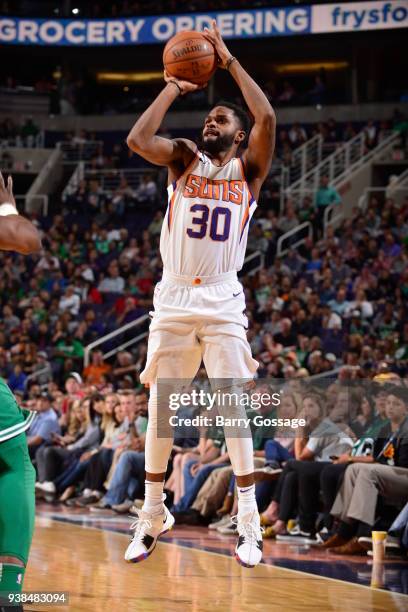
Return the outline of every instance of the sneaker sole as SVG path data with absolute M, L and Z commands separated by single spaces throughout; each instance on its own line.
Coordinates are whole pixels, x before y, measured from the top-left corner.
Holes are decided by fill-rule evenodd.
M 167 533 L 173 528 L 174 524 L 174 522 L 173 522 L 170 527 L 160 533 L 157 538 L 153 548 L 148 552 L 147 553 L 143 553 L 137 557 L 133 559 L 125 559 L 126 562 L 129 563 L 135 564 L 143 561 L 149 557 L 154 551 L 156 547 L 157 543 L 157 542 L 161 536 Z
M 239 565 L 246 568 L 251 568 L 251 569 L 255 567 L 255 565 L 252 565 L 244 563 L 240 558 L 236 552 L 235 552 L 233 556 L 234 556 Z

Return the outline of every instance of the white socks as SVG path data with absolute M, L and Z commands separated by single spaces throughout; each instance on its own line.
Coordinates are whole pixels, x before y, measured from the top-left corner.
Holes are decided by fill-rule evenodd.
M 164 481 L 160 482 L 156 482 L 145 480 L 145 498 L 142 510 L 149 513 L 154 514 L 158 514 L 163 512 L 163 502 L 165 498 L 163 494 L 164 485 Z
M 241 486 L 237 485 L 238 499 L 238 515 L 242 516 L 252 512 L 258 513 L 258 511 L 255 494 L 255 484 L 247 486 Z

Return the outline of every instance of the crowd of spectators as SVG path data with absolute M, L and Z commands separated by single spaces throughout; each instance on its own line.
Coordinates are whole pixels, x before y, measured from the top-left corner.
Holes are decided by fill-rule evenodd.
M 276 538 L 277 542 L 314 546 L 337 555 L 362 555 L 372 546 L 371 529 L 391 531 L 386 545 L 394 552 L 403 550 L 397 536 L 404 534 L 406 519 L 394 530 L 393 524 L 408 500 L 408 388 L 397 374 L 388 372 L 375 376 L 373 381 L 354 380 L 352 385 L 345 375 L 327 385 L 309 384 L 306 378 L 288 380 L 280 390 L 280 403 L 264 402 L 254 410 L 248 409 L 254 446 L 256 493 L 265 538 Z M 26 405 L 37 410 L 38 416 L 27 433 L 30 453 L 37 470 L 36 495 L 47 502 L 61 503 L 102 515 L 136 513 L 143 503 L 145 468 L 145 438 L 148 418 L 146 389 L 116 391 L 103 378 L 107 372 L 100 359 L 87 374 L 87 381 L 83 381 L 78 373 L 70 372 L 63 393 L 50 383 L 46 392 L 33 387 Z M 222 428 L 175 426 L 173 448 L 166 478 L 166 498 L 178 524 L 206 526 L 225 535 L 234 535 L 237 528 L 233 518 L 237 510 L 234 477 Z M 250 397 L 272 396 L 272 384 L 261 381 Z M 178 416 L 193 418 L 208 407 L 179 409 Z M 281 419 L 279 425 L 271 424 L 275 418 Z
M 40 129 L 31 116 L 24 119 L 24 121 L 18 124 L 10 118 L 0 121 L 0 141 L 2 147 L 10 146 L 21 147 L 33 147 L 38 146 L 38 138 L 40 135 Z
M 319 212 L 329 202 L 339 202 L 339 195 L 326 185 L 323 176 L 321 189 L 317 192 L 315 202 L 307 196 L 297 210 L 288 199 L 283 214 L 279 215 L 275 199 L 279 194 L 270 180 L 266 182 L 252 225 L 248 243 L 249 251 L 259 251 L 266 256 L 266 267 L 258 274 L 244 279 L 249 314 L 252 324 L 249 332 L 253 350 L 261 365 L 261 371 L 280 374 L 303 368 L 315 375 L 329 366 L 323 355 L 334 354 L 336 363 L 363 367 L 372 375 L 379 363 L 389 360 L 393 368 L 404 373 L 404 360 L 395 360 L 407 342 L 406 318 L 408 199 L 397 205 L 393 199 L 372 197 L 364 214 L 359 208 L 335 232 L 330 227 L 323 237 Z M 15 388 L 22 387 L 22 378 L 31 374 L 37 358 L 35 349 L 46 352 L 58 384 L 62 385 L 65 374 L 81 364 L 84 346 L 96 338 L 147 312 L 151 306 L 153 286 L 162 273 L 158 245 L 164 210 L 160 204 L 165 195 L 157 175 L 147 172 L 136 187 L 116 170 L 125 164 L 124 148 L 116 144 L 109 155 L 98 144 L 86 162 L 92 170 L 111 168 L 116 180 L 108 191 L 96 178 L 82 181 L 76 190 L 66 197 L 61 214 L 36 220 L 43 234 L 44 251 L 38 256 L 26 258 L 5 253 L 1 254 L 0 297 L 3 310 L 2 375 L 7 378 L 12 375 Z M 312 221 L 315 235 L 297 249 L 275 258 L 278 237 L 304 221 Z M 305 138 L 306 128 L 295 123 L 290 129 L 281 131 L 277 137 L 298 144 Z M 86 147 L 91 134 L 67 135 L 67 142 L 77 147 Z M 331 119 L 324 127 L 336 139 L 341 131 Z M 291 329 L 282 340 L 281 331 L 289 325 Z M 288 361 L 285 352 L 292 353 Z

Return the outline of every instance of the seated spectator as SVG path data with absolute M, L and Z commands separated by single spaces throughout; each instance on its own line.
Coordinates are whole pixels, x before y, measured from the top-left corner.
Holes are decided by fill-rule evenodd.
M 132 188 L 129 184 L 125 176 L 121 176 L 119 185 L 112 195 L 112 202 L 114 206 L 115 211 L 119 216 L 123 216 L 126 207 L 135 196 L 136 194 Z
M 293 249 L 289 249 L 287 254 L 283 260 L 284 265 L 290 269 L 293 274 L 298 275 L 301 273 L 305 264 L 305 260 L 301 257 L 297 251 Z
M 295 228 L 299 225 L 299 221 L 295 212 L 294 206 L 293 206 L 292 202 L 288 201 L 285 208 L 285 213 L 280 219 L 278 223 L 278 228 L 282 233 L 286 233 Z
M 184 469 L 184 485 L 185 493 L 177 504 L 173 505 L 172 510 L 175 516 L 176 522 L 183 522 L 183 512 L 188 511 L 195 499 L 202 485 L 213 470 L 224 467 L 230 463 L 228 454 L 225 445 L 222 434 L 213 428 L 207 431 L 206 438 L 201 438 L 199 444 L 199 456 L 186 462 Z
M 374 446 L 374 453 L 372 457 L 367 457 L 364 463 L 354 461 L 352 457 L 346 458 L 349 465 L 330 513 L 341 521 L 334 535 L 321 546 L 338 555 L 346 555 L 365 554 L 365 549 L 358 540 L 362 537 L 370 536 L 376 521 L 377 500 L 380 496 L 389 504 L 402 504 L 406 502 L 408 487 L 408 431 L 407 427 L 408 399 L 406 387 L 395 387 L 387 389 L 386 412 L 389 422 L 380 432 Z
M 61 298 L 59 302 L 59 308 L 61 312 L 69 311 L 74 316 L 78 315 L 80 307 L 81 301 L 80 296 L 75 292 L 75 288 L 72 286 L 68 286 L 65 291 L 64 295 Z
M 14 392 L 20 391 L 23 392 L 25 391 L 25 387 L 27 376 L 23 371 L 22 365 L 18 362 L 14 367 L 12 372 L 8 378 L 7 383 L 11 390 Z
M 252 251 L 260 251 L 265 254 L 268 249 L 268 241 L 265 237 L 261 225 L 253 225 L 252 232 L 248 240 L 248 249 Z
M 346 298 L 346 289 L 343 285 L 338 291 L 335 299 L 330 300 L 328 305 L 333 312 L 340 316 L 345 314 L 349 311 L 350 307 L 350 302 Z
M 112 369 L 110 365 L 104 362 L 103 354 L 102 351 L 94 350 L 91 355 L 91 364 L 86 367 L 83 372 L 82 376 L 86 383 L 93 385 L 99 385 L 101 381 L 101 377 L 106 375 L 110 373 Z
M 318 189 L 315 196 L 315 205 L 317 212 L 316 222 L 318 231 L 322 234 L 324 229 L 323 226 L 325 210 L 331 205 L 337 205 L 341 204 L 341 198 L 336 189 L 329 184 L 330 179 L 328 175 L 323 175 Z
M 159 236 L 161 231 L 162 226 L 164 217 L 162 211 L 161 212 L 160 210 L 156 212 L 154 217 L 148 228 L 149 233 L 153 236 Z
M 38 479 L 36 486 L 36 491 L 47 499 L 53 500 L 57 492 L 56 480 L 62 473 L 69 462 L 76 461 L 83 453 L 98 447 L 99 442 L 101 415 L 97 413 L 95 409 L 99 404 L 90 398 L 76 401 L 72 410 L 76 423 L 71 429 L 74 433 L 69 433 L 62 436 L 56 434 L 52 435 L 53 446 L 45 446 L 39 449 L 36 455 Z
M 296 148 L 302 145 L 307 140 L 307 136 L 306 132 L 302 126 L 297 122 L 293 124 L 288 133 L 289 139 L 293 147 Z
M 398 538 L 399 544 L 399 548 L 401 548 L 406 552 L 408 549 L 408 501 L 392 524 L 389 529 L 389 534 L 391 534 L 391 537 Z M 387 544 L 389 544 L 389 535 L 387 537 L 386 548 L 387 550 Z M 395 553 L 395 544 L 393 547 Z M 360 544 L 362 539 L 359 539 Z
M 371 302 L 366 299 L 365 290 L 361 289 L 356 292 L 355 299 L 349 302 L 347 310 L 345 314 L 352 312 L 357 310 L 363 319 L 369 319 L 373 316 L 374 312 L 373 306 Z
M 40 385 L 45 385 L 51 381 L 52 381 L 52 370 L 50 362 L 48 360 L 48 354 L 44 351 L 39 351 L 36 355 L 36 360 L 33 369 L 33 374 L 35 374 L 35 378 Z
M 134 361 L 134 357 L 130 352 L 126 351 L 119 351 L 116 355 L 116 361 L 113 367 L 112 372 L 112 376 L 116 384 L 120 389 L 121 383 L 126 376 L 130 376 L 132 380 L 133 388 L 136 384 L 136 375 L 140 371 Z
M 143 176 L 140 184 L 135 193 L 136 200 L 141 203 L 146 203 L 144 202 L 152 203 L 155 201 L 157 194 L 157 186 L 153 179 L 152 174 L 148 174 Z
M 296 339 L 295 335 L 292 331 L 292 323 L 289 318 L 285 318 L 280 320 L 280 330 L 274 337 L 274 341 L 279 344 L 286 348 L 291 347 L 296 345 Z
M 25 121 L 21 129 L 21 136 L 25 147 L 35 147 L 35 139 L 39 132 L 39 129 L 37 125 L 35 125 L 32 117 L 28 117 Z
M 2 320 L 5 328 L 6 333 L 8 333 L 12 330 L 19 327 L 20 323 L 20 319 L 14 314 L 13 310 L 9 304 L 6 304 L 3 308 L 3 316 Z
M 60 269 L 60 262 L 58 258 L 52 255 L 52 252 L 44 251 L 42 256 L 38 262 L 35 268 L 37 274 L 44 271 L 51 271 Z
M 256 486 L 256 498 L 259 507 L 265 507 L 268 503 L 270 499 L 270 482 L 263 483 L 263 479 L 267 481 L 269 476 L 273 479 L 276 475 L 282 471 L 282 468 L 288 460 L 294 458 L 294 451 L 296 430 L 289 426 L 283 425 L 277 427 L 273 432 L 273 437 L 271 437 L 271 431 L 257 431 L 261 428 L 257 428 L 254 434 L 254 449 L 256 445 L 255 442 L 259 435 L 267 439 L 262 439 L 263 449 L 254 451 L 254 457 L 264 457 L 265 463 L 259 468 L 255 470 L 255 478 L 259 480 Z M 285 392 L 277 409 L 264 415 L 266 418 L 275 418 L 287 420 L 296 418 L 299 411 L 300 398 L 297 394 L 289 392 Z
M 35 407 L 37 415 L 27 432 L 27 442 L 31 459 L 34 460 L 38 449 L 44 445 L 52 442 L 52 434 L 60 434 L 60 428 L 57 415 L 52 406 L 53 400 L 52 396 L 47 392 L 45 391 L 37 398 Z
M 315 541 L 314 529 L 317 495 L 309 495 L 310 487 L 318 487 L 320 474 L 324 466 L 331 462 L 331 456 L 337 456 L 351 450 L 353 443 L 352 439 L 327 417 L 323 398 L 317 394 L 304 395 L 303 402 L 303 411 L 298 418 L 304 418 L 307 424 L 301 432 L 302 436 L 295 439 L 295 460 L 288 460 L 279 479 L 272 503 L 268 507 L 262 516 L 262 523 L 272 525 L 271 529 L 266 533 L 266 537 L 272 537 L 277 534 L 284 535 L 290 541 L 308 543 Z M 293 516 L 296 506 L 295 500 L 298 496 L 299 502 L 299 527 L 286 536 L 286 522 Z
M 126 433 L 119 438 L 119 442 L 114 451 L 111 468 L 107 479 L 104 484 L 107 489 L 107 493 L 97 501 L 89 504 L 91 510 L 96 512 L 112 508 L 116 509 L 127 501 L 128 488 L 131 487 L 132 495 L 136 495 L 138 487 L 143 485 L 144 471 L 144 452 L 145 432 L 139 434 L 137 427 L 137 417 L 138 407 L 137 402 L 141 401 L 145 405 L 147 401 L 147 397 L 144 391 L 136 396 L 134 392 L 130 390 L 121 392 L 119 396 L 121 404 L 126 414 L 122 427 Z M 138 478 L 131 480 L 133 465 L 137 465 Z M 129 510 L 132 503 L 126 503 L 125 512 Z
M 58 488 L 64 491 L 60 497 L 60 501 L 66 502 L 68 506 L 84 507 L 98 502 L 104 494 L 104 484 L 108 476 L 116 450 L 121 446 L 128 435 L 130 426 L 127 416 L 127 409 L 124 401 L 120 402 L 116 394 L 108 394 L 104 399 L 104 407 L 101 425 L 101 429 L 104 435 L 101 445 L 93 450 L 83 454 L 76 464 L 72 464 L 58 481 Z M 80 492 L 77 491 L 77 485 L 80 480 Z
M 108 276 L 102 279 L 98 286 L 98 290 L 103 293 L 122 293 L 125 287 L 125 283 L 124 279 L 120 276 L 118 262 L 115 260 L 109 264 L 108 271 Z

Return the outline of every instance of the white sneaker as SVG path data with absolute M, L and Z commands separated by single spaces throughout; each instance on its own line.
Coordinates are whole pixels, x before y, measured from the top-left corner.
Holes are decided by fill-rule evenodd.
M 255 510 L 242 516 L 238 515 L 231 520 L 236 523 L 239 536 L 235 551 L 235 558 L 242 566 L 250 568 L 254 567 L 259 564 L 262 558 L 263 545 L 262 536 L 262 529 L 260 525 L 259 511 Z
M 401 547 L 398 538 L 388 535 L 385 542 L 385 547 L 386 551 L 391 552 L 399 550 Z M 373 545 L 371 537 L 359 537 L 358 541 L 368 552 L 372 551 L 372 547 Z
M 131 524 L 130 529 L 135 531 L 130 543 L 125 553 L 125 560 L 129 562 L 136 563 L 144 560 L 152 553 L 160 536 L 168 531 L 173 527 L 175 520 L 173 516 L 169 511 L 165 505 L 163 505 L 163 513 L 156 515 L 139 510 L 135 521 Z
M 321 538 L 309 532 L 302 531 L 298 525 L 285 534 L 278 534 L 275 539 L 279 542 L 283 542 L 296 544 L 300 545 L 317 544 L 321 541 Z
M 234 535 L 238 533 L 237 528 L 236 522 L 233 521 L 231 516 L 229 519 L 228 523 L 223 525 L 218 528 L 217 527 L 217 532 L 222 534 L 225 535 Z
M 36 483 L 35 485 L 35 489 L 41 491 L 45 493 L 56 493 L 56 489 L 55 484 L 51 481 L 46 481 L 42 483 Z
M 227 514 L 208 525 L 208 529 L 210 530 L 214 530 L 227 525 L 230 523 L 231 517 Z

